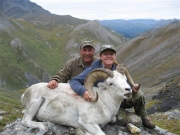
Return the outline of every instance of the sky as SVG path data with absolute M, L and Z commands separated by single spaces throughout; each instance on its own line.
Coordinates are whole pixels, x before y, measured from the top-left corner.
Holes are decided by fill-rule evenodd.
M 31 0 L 29 1 L 34 2 L 38 5 L 47 10 L 53 14 L 62 15 L 70 15 L 74 17 L 82 19 L 95 20 L 102 20 L 123 19 L 157 19 L 155 20 L 164 19 L 180 19 L 180 0 Z

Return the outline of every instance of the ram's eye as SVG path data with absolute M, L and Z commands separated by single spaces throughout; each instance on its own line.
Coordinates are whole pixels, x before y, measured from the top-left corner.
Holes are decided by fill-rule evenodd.
M 109 85 L 113 85 L 111 82 Z

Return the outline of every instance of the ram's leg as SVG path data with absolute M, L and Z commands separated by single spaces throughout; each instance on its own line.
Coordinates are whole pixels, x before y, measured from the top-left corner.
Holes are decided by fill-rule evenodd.
M 22 124 L 27 127 L 35 128 L 39 128 L 39 132 L 38 133 L 39 135 L 41 134 L 43 135 L 48 130 L 42 122 L 35 122 L 31 120 L 35 117 L 35 116 L 40 107 L 44 100 L 44 98 L 43 97 L 39 97 L 38 99 L 31 100 L 33 101 L 31 102 L 29 108 L 26 108 L 24 116 L 22 120 Z
M 105 134 L 101 129 L 96 123 L 87 123 L 80 118 L 82 117 L 79 117 L 78 121 L 81 126 L 85 128 L 84 129 L 88 130 L 87 131 L 93 135 L 105 135 Z

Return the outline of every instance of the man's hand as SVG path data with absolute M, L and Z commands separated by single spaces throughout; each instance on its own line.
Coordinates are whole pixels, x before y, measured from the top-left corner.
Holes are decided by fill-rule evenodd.
M 90 101 L 91 97 L 88 91 L 85 91 L 84 95 L 83 96 L 84 99 L 88 101 Z
M 47 87 L 51 89 L 54 89 L 58 86 L 58 82 L 56 80 L 52 80 L 48 83 Z
M 135 86 L 132 86 L 132 88 L 133 92 L 137 93 L 137 91 L 138 93 L 141 85 L 139 84 L 135 84 Z

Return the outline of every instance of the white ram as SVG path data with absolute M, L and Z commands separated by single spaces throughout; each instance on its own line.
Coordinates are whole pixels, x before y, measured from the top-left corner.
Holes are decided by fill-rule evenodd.
M 109 122 L 116 119 L 115 117 L 119 109 L 121 102 L 124 98 L 130 98 L 132 91 L 126 80 L 126 76 L 118 72 L 105 69 L 96 69 L 90 73 L 85 81 L 84 87 L 87 88 L 90 93 L 92 98 L 91 102 L 86 101 L 80 96 L 79 96 L 73 91 L 68 83 L 60 83 L 56 89 L 51 90 L 47 87 L 47 83 L 40 83 L 33 85 L 26 90 L 21 99 L 23 104 L 26 108 L 24 116 L 22 120 L 23 125 L 28 127 L 35 128 L 40 128 L 39 134 L 43 134 L 47 131 L 47 127 L 41 122 L 32 121 L 34 117 L 40 121 L 48 121 L 55 124 L 71 126 L 77 128 L 81 128 L 87 130 L 88 134 L 97 135 L 106 135 L 101 129 L 100 124 L 102 127 Z M 104 83 L 99 83 L 98 87 L 93 87 L 94 82 L 101 78 L 105 79 Z

